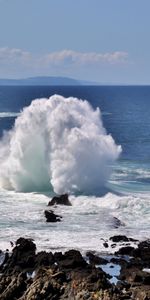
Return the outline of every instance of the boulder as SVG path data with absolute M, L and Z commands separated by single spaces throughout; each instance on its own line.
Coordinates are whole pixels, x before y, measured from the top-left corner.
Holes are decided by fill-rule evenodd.
M 68 194 L 64 194 L 62 195 L 53 197 L 52 200 L 49 201 L 48 206 L 58 205 L 62 205 L 71 206 L 71 204 L 68 198 Z
M 51 210 L 46 210 L 44 213 L 46 218 L 46 222 L 60 222 L 62 218 L 61 216 L 57 215 Z
M 111 237 L 110 236 L 110 240 L 115 243 L 122 242 L 136 242 L 138 241 L 132 238 L 129 238 L 124 235 L 116 235 Z
M 130 240 L 124 235 L 117 235 L 110 237 L 110 240 L 115 243 L 122 242 L 127 242 Z
M 54 264 L 54 254 L 53 256 L 52 252 L 46 253 L 48 252 L 42 251 L 38 253 L 37 254 L 35 260 L 35 268 L 39 268 L 41 266 L 50 266 Z
M 76 250 L 70 250 L 64 253 L 65 254 L 61 254 L 55 255 L 55 257 L 56 261 L 60 267 L 64 269 L 69 268 L 69 269 L 80 268 L 86 267 L 87 265 L 86 261 L 83 258 L 80 252 Z
M 131 246 L 128 246 L 120 248 L 116 253 L 115 251 L 115 254 L 120 255 L 127 255 L 132 256 L 134 252 L 135 248 Z
M 86 255 L 89 259 L 90 264 L 99 265 L 107 264 L 108 262 L 109 261 L 101 257 L 95 255 L 91 252 L 87 252 Z

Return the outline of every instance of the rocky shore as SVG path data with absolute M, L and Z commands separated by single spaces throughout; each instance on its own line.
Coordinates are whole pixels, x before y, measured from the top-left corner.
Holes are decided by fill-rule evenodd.
M 124 299 L 146 300 L 150 299 L 150 241 L 148 240 L 141 242 L 136 241 L 125 236 L 115 236 L 110 238 L 109 242 L 112 243 L 113 247 L 119 243 L 121 249 L 113 255 L 97 255 L 89 251 L 84 258 L 78 250 L 70 250 L 64 253 L 58 252 L 42 252 L 36 253 L 36 246 L 34 241 L 20 237 L 16 242 L 11 254 L 7 252 L 5 254 L 1 252 L 0 281 L 0 300 L 54 300 L 58 299 L 63 300 L 96 299 L 103 300 L 119 300 Z M 130 246 L 130 242 L 135 243 L 136 247 Z

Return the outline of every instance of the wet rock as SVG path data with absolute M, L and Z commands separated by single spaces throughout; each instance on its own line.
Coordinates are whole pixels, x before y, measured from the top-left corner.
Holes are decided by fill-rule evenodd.
M 109 261 L 101 257 L 97 256 L 90 252 L 87 252 L 86 255 L 89 259 L 90 264 L 98 265 L 107 264 L 108 262 Z
M 109 277 L 101 268 L 93 266 L 106 263 L 108 262 L 102 258 L 95 255 L 91 252 L 86 253 L 91 263 L 87 264 L 79 251 L 75 250 L 70 250 L 64 253 L 58 252 L 52 254 L 51 252 L 47 253 L 43 251 L 36 254 L 36 247 L 32 240 L 21 238 L 17 240 L 16 245 L 1 272 L 0 279 L 0 300 L 32 300 L 30 299 L 38 300 L 58 300 L 74 299 L 78 300 L 83 299 L 94 300 L 92 299 L 110 300 L 133 299 L 146 300 L 150 299 L 150 273 L 143 270 L 143 263 L 148 264 L 149 250 L 149 241 L 140 242 L 137 249 L 133 248 L 129 252 L 134 256 L 128 260 L 119 256 L 115 256 L 110 260 L 115 262 L 121 266 L 121 272 L 119 276 L 117 286 L 109 282 Z M 147 260 L 143 262 L 141 256 L 145 254 Z
M 60 222 L 62 218 L 61 216 L 57 215 L 51 210 L 47 210 L 43 213 L 45 214 L 46 222 Z
M 111 244 L 111 248 L 115 248 L 116 247 L 116 243 L 112 243 L 114 244 Z
M 48 252 L 42 251 L 40 252 L 36 255 L 35 262 L 35 268 L 37 268 L 41 266 L 51 266 L 53 265 L 55 261 L 54 258 L 54 254 L 53 256 L 52 252 L 46 253 Z
M 71 203 L 68 198 L 68 194 L 64 194 L 62 195 L 53 197 L 51 201 L 49 201 L 48 206 L 58 205 L 62 205 L 71 206 Z
M 137 242 L 137 240 L 130 238 L 129 238 L 124 235 L 116 235 L 111 237 L 110 236 L 110 240 L 115 243 L 122 242 L 127 242 L 132 241 L 133 242 Z
M 115 254 L 120 255 L 127 255 L 132 256 L 134 252 L 135 248 L 131 246 L 128 246 L 120 248 L 116 253 L 115 251 Z
M 109 246 L 107 242 L 104 242 L 103 245 L 105 248 L 108 248 Z
M 34 268 L 35 260 L 35 256 L 36 246 L 31 239 L 20 238 L 16 241 L 16 245 L 12 251 L 12 255 L 8 258 L 6 265 L 5 267 L 4 265 L 4 271 L 5 271 L 8 273 L 14 272 L 12 273 L 18 272 L 18 273 L 22 271 L 23 269 L 27 269 Z
M 78 268 L 82 268 L 87 266 L 87 264 L 85 260 L 83 258 L 80 252 L 76 250 L 70 250 L 66 252 L 65 252 L 63 256 L 63 254 L 58 256 L 58 255 L 56 256 L 55 254 L 55 257 L 56 261 L 61 268 L 72 268 L 70 269 Z
M 143 266 L 146 267 L 150 268 L 150 240 L 145 240 L 147 241 L 143 241 L 139 243 L 138 248 L 134 249 L 133 255 L 134 257 L 139 258 L 143 261 Z

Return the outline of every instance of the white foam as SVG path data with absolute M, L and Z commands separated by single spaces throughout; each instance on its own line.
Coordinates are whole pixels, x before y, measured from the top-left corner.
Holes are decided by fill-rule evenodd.
M 103 127 L 99 108 L 93 110 L 89 103 L 75 98 L 65 98 L 61 96 L 55 95 L 47 99 L 34 100 L 29 107 L 25 108 L 16 120 L 13 130 L 6 134 L 0 142 L 0 162 L 1 166 L 0 173 L 0 181 L 1 187 L 18 191 L 34 191 L 52 189 L 57 193 L 61 193 L 70 192 L 68 193 L 82 192 L 89 194 L 99 193 L 107 181 L 110 173 L 110 166 L 118 157 L 121 151 L 121 147 L 116 145 L 111 135 L 108 135 Z
M 20 113 L 16 112 L 0 112 L 0 118 L 4 118 L 13 117 L 17 117 L 21 114 Z
M 55 213 L 62 216 L 62 222 L 54 223 L 46 223 L 44 215 L 44 210 L 48 208 L 47 205 L 50 199 L 46 195 L 31 193 L 17 193 L 13 191 L 9 192 L 0 190 L 0 249 L 5 250 L 7 248 L 11 251 L 10 241 L 15 242 L 20 236 L 34 239 L 37 246 L 38 250 L 57 251 L 65 251 L 72 248 L 78 249 L 84 252 L 89 250 L 98 252 L 107 251 L 112 253 L 118 250 L 119 242 L 115 249 L 111 247 L 111 243 L 108 241 L 109 248 L 103 246 L 104 240 L 108 240 L 110 236 L 121 234 L 138 239 L 146 239 L 149 237 L 150 227 L 150 223 L 149 198 L 150 194 L 138 196 L 130 195 L 119 196 L 109 193 L 103 197 L 79 196 L 80 197 L 71 196 L 70 199 L 72 206 L 60 206 L 55 209 Z M 126 225 L 115 228 L 114 217 L 118 217 Z

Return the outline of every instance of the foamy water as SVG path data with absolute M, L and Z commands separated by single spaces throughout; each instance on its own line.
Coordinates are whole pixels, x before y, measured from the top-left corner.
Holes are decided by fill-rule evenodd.
M 114 251 L 110 246 L 106 250 L 103 245 L 104 241 L 114 234 L 121 234 L 140 239 L 149 238 L 150 226 L 150 192 L 149 183 L 150 173 L 149 164 L 133 163 L 126 161 L 116 161 L 121 151 L 121 147 L 117 146 L 115 142 L 103 126 L 100 109 L 94 110 L 87 101 L 79 100 L 75 98 L 66 98 L 56 95 L 50 98 L 33 101 L 31 105 L 23 110 L 16 120 L 14 128 L 5 134 L 0 143 L 0 222 L 0 250 L 11 249 L 10 241 L 14 242 L 21 236 L 33 238 L 37 244 L 38 250 L 65 250 L 73 248 L 86 252 L 88 250 L 99 251 Z M 55 212 L 63 217 L 62 222 L 56 223 L 46 223 L 44 212 L 51 197 L 53 190 L 58 193 L 69 192 L 72 206 L 60 206 L 55 208 Z M 115 228 L 114 217 L 118 219 L 125 225 Z M 10 112 L 4 117 L 11 116 Z
M 93 250 L 98 252 L 107 250 L 109 252 L 111 248 L 105 249 L 103 245 L 104 241 L 114 234 L 125 234 L 131 237 L 142 239 L 149 237 L 150 223 L 149 194 L 140 194 L 116 195 L 108 192 L 104 197 L 84 196 L 71 196 L 70 199 L 73 206 L 60 206 L 55 209 L 55 212 L 63 217 L 62 222 L 54 223 L 46 223 L 44 215 L 44 210 L 47 209 L 47 204 L 50 199 L 49 196 L 39 194 L 10 192 L 6 191 L 0 191 L 0 249 L 10 248 L 10 240 L 14 241 L 21 236 L 33 238 L 37 244 L 38 250 L 42 249 L 54 251 L 58 249 L 64 251 L 73 248 L 79 249 L 82 251 Z M 116 217 L 123 222 L 125 226 L 117 228 L 114 228 L 114 217 Z

